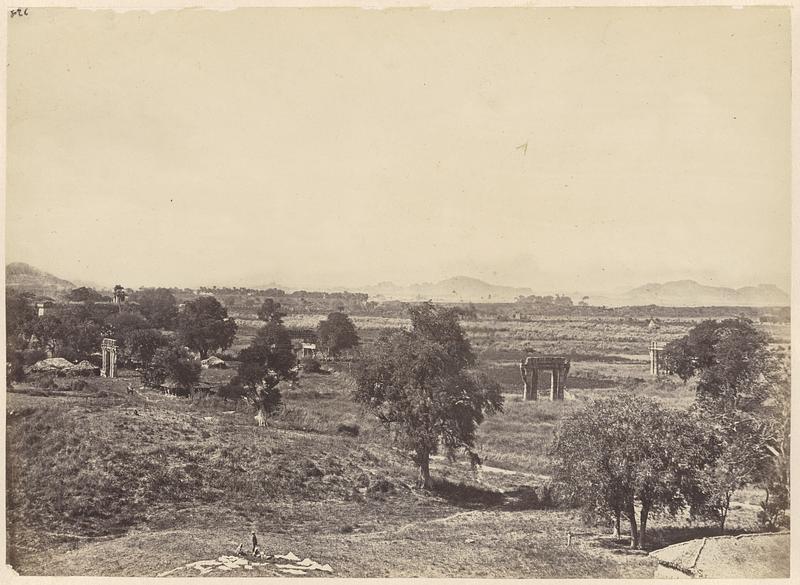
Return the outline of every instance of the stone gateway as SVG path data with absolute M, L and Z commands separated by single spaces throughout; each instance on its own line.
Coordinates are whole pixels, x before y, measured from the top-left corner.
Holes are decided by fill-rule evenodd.
M 542 370 L 551 372 L 551 379 L 550 400 L 563 400 L 567 377 L 570 367 L 570 362 L 568 358 L 557 356 L 542 356 L 540 357 L 526 357 L 520 363 L 520 371 L 523 383 L 523 400 L 538 400 L 538 388 L 539 374 Z

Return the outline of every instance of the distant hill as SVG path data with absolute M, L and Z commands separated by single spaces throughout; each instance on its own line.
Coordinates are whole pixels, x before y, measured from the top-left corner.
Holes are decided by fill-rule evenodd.
M 647 305 L 652 304 L 666 306 L 788 306 L 790 302 L 789 295 L 774 285 L 763 284 L 756 286 L 743 287 L 738 289 L 723 287 L 702 285 L 692 280 L 681 280 L 662 283 L 650 283 L 636 288 L 623 295 L 618 301 L 623 304 L 634 305 Z
M 69 291 L 77 287 L 71 282 L 57 277 L 25 263 L 19 262 L 11 263 L 6 266 L 6 285 L 8 289 L 31 293 L 42 296 L 55 296 L 61 293 Z
M 426 300 L 460 302 L 507 302 L 514 301 L 517 297 L 534 294 L 531 289 L 513 287 L 491 284 L 481 280 L 464 276 L 457 276 L 433 283 L 422 283 L 405 286 L 397 285 L 391 282 L 383 282 L 373 286 L 364 287 L 360 290 L 369 294 L 371 298 L 379 298 L 399 300 Z

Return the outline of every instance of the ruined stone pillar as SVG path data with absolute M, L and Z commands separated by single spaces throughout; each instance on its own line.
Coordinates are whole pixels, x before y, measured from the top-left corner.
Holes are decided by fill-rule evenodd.
M 523 390 L 522 397 L 524 401 L 530 399 L 529 396 L 530 392 L 528 380 L 528 374 L 527 370 L 525 366 L 525 362 L 524 357 L 519 366 L 520 370 L 521 377 L 523 382 Z
M 651 375 L 655 375 L 655 354 L 654 343 L 652 342 L 651 341 L 649 349 L 650 365 L 650 373 Z
M 538 400 L 538 370 L 533 367 L 531 375 L 531 383 L 530 400 L 534 401 Z
M 112 348 L 109 352 L 110 365 L 109 372 L 109 378 L 116 378 L 116 349 Z
M 116 377 L 116 342 L 114 339 L 106 338 L 102 340 L 101 346 L 102 362 L 101 376 L 111 378 Z
M 660 374 L 660 357 L 662 346 L 656 342 L 651 342 L 649 351 L 650 355 L 650 372 L 652 376 L 658 377 Z
M 558 400 L 558 396 L 559 376 L 558 377 L 559 370 L 554 368 L 551 372 L 552 375 L 551 380 L 551 386 L 550 397 L 551 401 Z

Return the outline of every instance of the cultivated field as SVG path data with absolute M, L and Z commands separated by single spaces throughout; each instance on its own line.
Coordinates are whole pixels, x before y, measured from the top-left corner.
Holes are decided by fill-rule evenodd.
M 248 406 L 205 395 L 177 398 L 140 388 L 136 372 L 122 371 L 121 379 L 90 379 L 88 389 L 62 392 L 22 383 L 7 394 L 8 553 L 14 568 L 23 574 L 153 576 L 197 560 L 230 554 L 256 530 L 266 554 L 293 552 L 331 566 L 335 577 L 413 576 L 442 577 L 652 577 L 656 562 L 609 537 L 609 526 L 585 524 L 577 511 L 554 508 L 549 489 L 548 443 L 559 420 L 587 398 L 626 389 L 653 396 L 682 408 L 693 402 L 693 387 L 674 381 L 649 379 L 646 351 L 650 339 L 666 341 L 687 332 L 690 322 L 662 323 L 659 329 L 611 321 L 549 318 L 531 322 L 464 322 L 483 368 L 500 381 L 506 394 L 505 412 L 488 419 L 481 428 L 478 446 L 485 466 L 474 472 L 462 461 L 435 460 L 432 471 L 437 485 L 431 494 L 414 489 L 415 472 L 407 457 L 392 448 L 387 432 L 348 398 L 352 385 L 347 363 L 327 364 L 328 374 L 305 375 L 285 394 L 286 412 L 258 429 Z M 521 402 L 517 362 L 526 350 L 573 356 L 565 402 Z M 651 523 L 650 549 L 713 532 L 714 528 L 682 518 L 655 517 Z M 755 530 L 759 492 L 750 490 L 738 494 L 728 525 L 731 532 Z M 365 343 L 385 328 L 407 326 L 405 319 L 354 318 Z M 235 347 L 246 346 L 258 323 L 241 321 Z M 235 373 L 233 369 L 203 372 L 206 381 L 219 385 Z M 287 317 L 289 327 L 314 327 L 322 316 Z M 272 562 L 248 570 L 252 576 L 282 574 Z M 788 342 L 788 327 L 771 326 L 777 342 Z M 125 391 L 129 381 L 138 389 L 133 395 Z M 170 576 L 195 574 L 189 568 Z M 566 532 L 576 535 L 567 547 Z

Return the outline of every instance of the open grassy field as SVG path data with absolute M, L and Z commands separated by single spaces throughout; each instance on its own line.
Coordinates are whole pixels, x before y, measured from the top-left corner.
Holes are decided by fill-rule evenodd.
M 209 397 L 175 398 L 148 391 L 125 392 L 128 379 L 94 379 L 81 396 L 23 386 L 8 394 L 8 552 L 13 566 L 23 574 L 153 575 L 194 561 L 231 553 L 255 528 L 268 554 L 292 552 L 331 564 L 337 576 L 411 576 L 650 577 L 655 569 L 651 559 L 623 552 L 624 544 L 612 542 L 605 526 L 584 526 L 577 511 L 552 509 L 547 499 L 546 447 L 557 419 L 576 401 L 524 403 L 509 395 L 505 414 L 490 418 L 481 430 L 480 447 L 486 465 L 476 474 L 464 463 L 437 459 L 432 469 L 438 485 L 431 494 L 413 488 L 415 472 L 407 458 L 391 448 L 384 429 L 358 410 L 348 398 L 350 379 L 345 372 L 305 376 L 286 396 L 287 412 L 264 429 L 255 428 L 250 409 Z M 681 520 L 663 519 L 654 523 L 654 544 L 710 530 Z M 754 527 L 754 510 L 742 509 L 730 520 L 733 530 Z M 564 543 L 567 530 L 579 535 L 568 549 Z M 278 574 L 269 563 L 254 574 Z M 342 425 L 359 429 L 358 435 L 342 431 Z
M 611 540 L 608 526 L 585 525 L 578 511 L 557 508 L 550 498 L 548 446 L 560 419 L 589 398 L 628 389 L 685 408 L 694 400 L 693 387 L 676 381 L 650 379 L 644 353 L 649 337 L 615 323 L 573 324 L 553 319 L 535 323 L 465 323 L 479 358 L 479 366 L 499 380 L 506 396 L 505 412 L 489 418 L 480 429 L 477 446 L 485 464 L 475 472 L 463 461 L 434 460 L 432 470 L 437 487 L 429 493 L 414 488 L 415 471 L 408 457 L 392 448 L 387 431 L 351 401 L 352 380 L 346 364 L 328 364 L 329 373 L 304 375 L 284 396 L 287 409 L 264 428 L 256 428 L 250 406 L 203 394 L 181 399 L 141 388 L 135 372 L 122 370 L 120 379 L 91 378 L 83 391 L 46 390 L 33 383 L 21 384 L 7 393 L 7 431 L 8 557 L 21 574 L 154 576 L 192 562 L 232 553 L 255 529 L 266 553 L 293 553 L 332 565 L 335 577 L 417 576 L 438 577 L 651 577 L 656 569 L 653 559 L 625 550 L 625 543 Z M 573 356 L 565 402 L 522 402 L 517 361 L 529 347 Z M 651 549 L 714 532 L 713 527 L 684 518 L 655 517 L 651 522 Z M 727 526 L 733 532 L 755 530 L 759 491 L 750 489 L 738 494 Z M 403 319 L 355 318 L 365 343 L 387 327 L 409 326 Z M 236 372 L 232 370 L 203 370 L 204 382 L 220 386 Z M 245 347 L 260 323 L 241 322 L 235 346 Z M 273 561 L 248 570 L 251 576 L 282 575 Z M 287 326 L 314 327 L 322 315 L 287 318 Z M 538 336 L 562 331 L 561 338 L 538 342 Z M 669 335 L 678 335 L 686 326 L 673 326 Z M 183 569 L 170 576 L 192 575 L 192 569 Z M 567 548 L 567 531 L 575 535 Z

